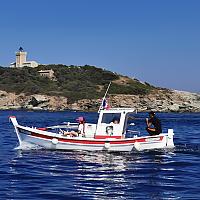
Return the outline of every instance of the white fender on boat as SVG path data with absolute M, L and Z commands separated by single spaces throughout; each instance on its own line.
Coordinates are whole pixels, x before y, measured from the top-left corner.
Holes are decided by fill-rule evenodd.
M 106 149 L 109 149 L 110 147 L 111 146 L 109 142 L 105 142 L 105 145 L 104 145 Z
M 140 151 L 141 150 L 141 146 L 140 143 L 136 142 L 135 141 L 134 146 L 137 151 Z
M 54 145 L 58 144 L 58 139 L 54 138 L 53 137 L 52 142 Z

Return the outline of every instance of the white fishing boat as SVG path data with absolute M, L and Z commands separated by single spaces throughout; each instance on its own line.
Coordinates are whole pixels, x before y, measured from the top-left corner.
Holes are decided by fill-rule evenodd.
M 20 145 L 24 142 L 40 146 L 47 149 L 74 150 L 102 151 L 104 150 L 109 151 L 129 152 L 135 149 L 139 151 L 143 150 L 152 149 L 157 149 L 174 148 L 173 135 L 174 137 L 173 129 L 168 129 L 168 133 L 161 133 L 158 135 L 149 136 L 143 135 L 143 137 L 141 132 L 135 131 L 131 128 L 133 123 L 129 123 L 130 116 L 134 114 L 135 116 L 135 110 L 131 108 L 115 108 L 107 110 L 101 109 L 100 108 L 99 113 L 98 121 L 96 124 L 90 123 L 85 122 L 82 117 L 82 122 L 76 123 L 72 123 L 70 122 L 60 125 L 42 128 L 34 127 L 30 127 L 19 125 L 15 116 L 11 116 L 10 119 L 15 129 Z M 118 122 L 117 124 L 112 120 L 118 118 Z

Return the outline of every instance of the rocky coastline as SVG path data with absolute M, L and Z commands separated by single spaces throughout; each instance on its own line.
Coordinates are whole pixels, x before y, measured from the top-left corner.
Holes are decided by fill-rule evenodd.
M 112 107 L 132 107 L 136 108 L 138 112 L 145 112 L 151 110 L 159 112 L 200 112 L 200 94 L 174 90 L 161 89 L 157 89 L 146 95 L 123 95 L 125 94 L 117 95 L 111 95 L 109 98 L 109 102 Z M 29 95 L 22 93 L 21 94 L 9 93 L 5 91 L 0 91 L 0 110 L 37 110 L 60 111 L 66 110 L 87 111 L 97 111 L 99 106 L 101 102 L 101 99 L 82 99 L 77 101 L 71 104 L 66 97 L 58 96 L 51 96 L 39 94 Z

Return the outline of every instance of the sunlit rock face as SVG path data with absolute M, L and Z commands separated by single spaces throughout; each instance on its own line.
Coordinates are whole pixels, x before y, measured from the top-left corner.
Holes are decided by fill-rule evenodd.
M 108 102 L 111 107 L 132 107 L 136 108 L 140 112 L 145 112 L 151 110 L 159 112 L 200 112 L 200 94 L 181 91 L 171 90 L 164 90 L 156 90 L 147 95 L 113 95 L 109 96 Z M 27 95 L 23 93 L 20 94 L 10 93 L 4 91 L 0 91 L 0 110 L 15 109 L 42 110 L 51 110 L 51 111 L 72 109 L 73 110 L 93 111 L 97 111 L 101 102 L 101 99 L 83 99 L 70 103 L 66 97 L 58 96 L 52 96 L 36 94 L 32 95 Z

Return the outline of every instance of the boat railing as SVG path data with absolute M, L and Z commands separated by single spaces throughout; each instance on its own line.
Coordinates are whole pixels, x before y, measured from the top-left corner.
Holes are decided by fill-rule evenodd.
M 60 125 L 50 126 L 46 128 L 51 129 L 65 128 L 77 128 L 78 127 L 78 123 L 74 123 L 68 122 L 65 123 L 64 121 L 64 123 Z
M 136 111 L 135 108 L 110 108 L 107 110 L 103 109 L 99 111 L 107 112 L 118 111 L 122 112 L 120 111 L 124 111 L 135 112 Z
M 134 137 L 135 137 L 135 135 L 141 136 L 140 135 L 141 132 L 140 131 L 132 130 L 126 130 L 126 136 L 131 137 L 129 136 Z

